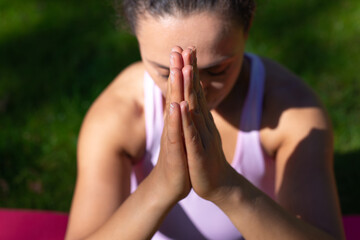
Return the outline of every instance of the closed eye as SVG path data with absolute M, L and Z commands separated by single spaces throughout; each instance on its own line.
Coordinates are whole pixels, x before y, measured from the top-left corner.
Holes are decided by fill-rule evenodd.
M 160 77 L 167 79 L 168 79 L 169 75 L 170 74 L 160 74 L 159 73 Z
M 169 76 L 170 72 L 169 67 L 163 65 L 152 61 L 150 60 L 146 60 L 154 66 L 159 77 L 167 79 Z
M 225 74 L 226 72 L 226 70 L 222 70 L 224 71 L 216 72 L 212 72 L 208 71 L 208 74 L 211 76 L 220 76 Z
M 170 73 L 169 69 L 161 69 L 163 68 L 159 69 L 158 68 L 157 72 L 160 77 L 168 79 L 166 78 L 168 78 Z
M 225 75 L 228 69 L 230 68 L 231 64 L 229 64 L 224 67 L 219 67 L 208 69 L 207 72 L 210 76 L 218 76 Z

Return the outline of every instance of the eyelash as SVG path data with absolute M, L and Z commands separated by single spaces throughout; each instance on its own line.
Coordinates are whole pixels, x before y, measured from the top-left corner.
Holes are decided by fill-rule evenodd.
M 216 72 L 216 73 L 208 71 L 208 74 L 211 76 L 220 76 L 225 74 L 227 69 L 224 70 L 220 72 Z
M 225 75 L 226 71 L 227 70 L 223 70 L 223 71 L 215 73 L 207 71 L 209 72 L 207 73 L 211 76 L 215 76 L 213 77 Z M 160 74 L 160 78 L 161 77 L 165 79 L 168 79 L 169 75 L 164 75 Z
M 169 75 L 166 75 L 160 74 L 160 77 L 167 79 L 168 79 Z
M 207 71 L 207 73 L 211 76 L 215 76 L 213 77 L 220 76 L 225 75 L 225 74 L 230 66 L 227 67 L 223 70 L 219 72 L 215 72 Z M 160 76 L 161 77 L 165 79 L 168 79 L 169 75 L 170 74 L 159 74 Z
M 229 64 L 229 65 L 224 68 L 226 69 L 223 69 L 223 70 L 219 72 L 215 72 L 207 71 L 207 72 L 210 76 L 214 76 L 215 77 L 225 75 L 228 69 L 230 68 L 231 64 Z

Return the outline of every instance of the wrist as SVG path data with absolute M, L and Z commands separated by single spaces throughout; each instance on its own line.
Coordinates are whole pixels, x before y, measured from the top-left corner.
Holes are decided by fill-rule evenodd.
M 172 208 L 179 200 L 177 196 L 171 192 L 171 190 L 168 185 L 159 179 L 156 175 L 154 169 L 153 170 L 144 181 L 144 185 L 148 190 L 148 194 L 149 198 L 151 198 L 152 202 L 160 207 L 165 208 Z
M 236 178 L 237 179 L 231 179 L 227 184 L 223 186 L 211 197 L 210 201 L 211 201 L 220 208 L 222 209 L 227 207 L 228 205 L 232 205 L 233 202 L 240 202 L 242 198 L 242 190 L 241 186 L 240 179 Z
M 227 209 L 231 210 L 235 206 L 244 201 L 244 197 L 249 189 L 249 182 L 241 175 L 237 172 L 231 167 L 230 171 L 228 172 L 227 177 L 223 185 L 216 194 L 214 194 L 210 200 L 221 209 L 224 211 Z
M 260 191 L 251 183 L 244 177 L 240 174 L 237 173 L 237 175 L 229 185 L 226 191 L 223 191 L 221 195 L 216 198 L 214 198 L 212 202 L 220 208 L 224 213 L 230 217 L 238 212 L 233 209 L 241 210 L 239 211 L 246 215 L 253 211 L 256 205 L 260 202 L 262 202 L 262 200 L 265 195 Z

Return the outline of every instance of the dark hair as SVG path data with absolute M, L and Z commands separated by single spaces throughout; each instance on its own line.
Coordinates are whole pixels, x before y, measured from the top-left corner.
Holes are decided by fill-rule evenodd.
M 255 0 L 121 0 L 115 0 L 115 7 L 118 15 L 120 15 L 120 21 L 126 21 L 132 32 L 135 34 L 136 30 L 138 17 L 145 13 L 149 13 L 152 17 L 160 17 L 168 15 L 179 15 L 177 14 L 186 15 L 197 12 L 208 11 L 219 12 L 225 17 L 243 26 L 245 31 L 249 30 L 251 18 L 252 18 L 255 8 Z

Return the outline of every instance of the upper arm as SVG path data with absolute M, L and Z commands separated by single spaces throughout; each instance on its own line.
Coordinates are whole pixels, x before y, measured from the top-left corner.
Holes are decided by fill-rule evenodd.
M 330 233 L 334 236 L 343 236 L 339 203 L 336 187 L 333 168 L 333 138 L 331 124 L 323 107 L 313 92 L 301 79 L 279 64 L 269 59 L 263 59 L 267 73 L 265 97 L 264 102 L 263 135 L 262 142 L 268 154 L 275 156 L 276 167 L 275 186 L 276 196 L 278 203 L 291 213 L 312 224 Z
M 90 109 L 85 118 L 80 131 L 77 150 L 77 177 L 67 232 L 67 237 L 72 238 L 81 238 L 90 234 L 95 231 L 105 223 L 130 194 L 130 179 L 132 164 L 133 160 L 141 154 L 140 150 L 142 146 L 140 142 L 142 129 L 139 125 L 142 121 L 136 104 L 122 96 L 126 94 L 119 94 L 120 98 L 114 96 L 112 90 L 106 90 L 93 105 Z
M 90 112 L 84 122 L 79 137 L 77 155 L 77 177 L 75 190 L 71 209 L 67 235 L 74 237 L 83 237 L 93 232 L 105 222 L 128 195 L 129 193 L 129 181 L 131 168 L 131 164 L 129 159 L 119 151 L 117 151 L 118 146 L 113 140 L 119 138 L 116 136 L 112 136 L 112 132 L 109 128 L 113 125 L 106 120 L 102 122 L 95 117 Z
M 279 125 L 284 137 L 278 150 L 276 156 L 276 190 L 277 200 L 282 206 L 295 215 L 308 222 L 328 232 L 334 236 L 341 237 L 342 233 L 339 205 L 336 188 L 333 169 L 333 140 L 332 131 L 326 115 L 323 109 L 315 104 L 314 106 L 308 107 L 288 109 L 283 112 L 280 119 Z

